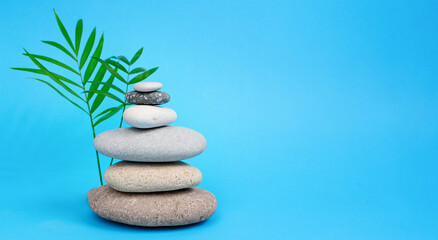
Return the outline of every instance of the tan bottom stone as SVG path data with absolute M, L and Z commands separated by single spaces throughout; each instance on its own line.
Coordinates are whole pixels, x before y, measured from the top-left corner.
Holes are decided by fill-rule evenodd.
M 201 188 L 191 188 L 180 190 L 167 192 L 147 193 L 126 193 L 117 191 L 106 185 L 90 190 L 87 195 L 90 207 L 96 214 L 103 218 L 114 221 L 131 225 L 151 227 L 187 225 L 203 221 L 210 217 L 215 212 L 217 205 L 217 201 L 213 194 Z

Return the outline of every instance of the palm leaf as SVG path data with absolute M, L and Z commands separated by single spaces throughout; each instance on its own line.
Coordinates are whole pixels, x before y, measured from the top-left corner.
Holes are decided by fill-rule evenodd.
M 146 69 L 139 67 L 137 68 L 136 68 L 130 71 L 129 74 L 134 74 L 146 71 Z
M 39 62 L 31 55 L 25 49 L 25 51 L 28 55 L 29 58 L 43 71 L 54 81 L 62 87 L 73 95 L 84 101 L 79 95 L 67 86 L 61 81 L 56 77 L 49 71 Z
M 129 82 L 129 84 L 134 84 L 139 82 L 145 79 L 155 72 L 158 68 L 158 67 L 154 68 L 153 68 L 138 75 Z
M 82 34 L 83 28 L 83 20 L 81 19 L 79 20 L 78 21 L 76 26 L 75 37 L 75 53 L 77 57 L 79 51 Z
M 127 81 L 122 78 L 120 74 L 118 74 L 116 70 L 111 67 L 107 62 L 101 59 L 97 59 L 100 63 L 106 67 L 109 72 L 121 81 L 126 84 L 127 84 Z
M 118 87 L 112 84 L 111 85 L 110 87 L 123 95 L 126 95 L 126 92 L 125 92 Z
M 65 64 L 52 58 L 40 55 L 38 55 L 32 54 L 32 56 L 38 59 L 40 59 L 51 63 L 59 66 L 76 74 L 79 76 L 81 75 L 77 72 L 77 71 Z M 23 54 L 26 55 L 27 57 L 27 54 Z
M 123 72 L 128 73 L 128 72 L 124 66 L 118 62 L 117 62 L 113 60 L 109 59 L 105 61 L 110 64 L 111 64 L 117 68 L 118 68 L 123 71 Z
M 141 55 L 143 51 L 143 48 L 142 48 L 140 49 L 139 49 L 131 60 L 129 65 L 131 65 L 135 63 Z
M 103 93 L 108 93 L 110 86 L 114 80 L 114 75 L 111 75 L 109 79 L 107 80 L 106 84 L 102 86 L 101 90 L 94 90 L 94 92 L 99 94 L 95 99 L 92 105 L 90 113 L 93 113 L 100 105 L 103 101 L 106 95 L 106 94 Z
M 117 59 L 121 60 L 123 62 L 128 65 L 130 65 L 130 62 L 129 61 L 125 56 L 121 55 L 122 56 L 118 56 Z
M 83 69 L 82 68 L 88 58 L 94 44 L 96 33 L 96 28 L 94 28 L 87 41 L 83 52 L 81 57 L 80 62 L 79 69 Z
M 123 95 L 126 95 L 126 92 L 125 92 L 117 86 L 113 84 L 111 84 L 110 88 L 114 89 L 115 90 Z M 101 82 L 97 84 L 95 85 L 103 85 L 107 83 L 105 82 Z M 92 90 L 90 86 L 89 92 L 91 93 L 91 91 L 94 91 L 98 88 L 93 89 Z M 92 81 L 88 81 L 90 82 L 93 84 L 94 84 L 94 80 L 93 83 Z
M 103 47 L 104 39 L 104 35 L 103 33 L 95 50 L 95 51 L 92 56 L 92 57 L 89 62 L 85 72 L 84 78 L 84 82 L 87 82 L 93 73 L 96 67 L 98 62 L 97 59 L 99 59 L 101 55 Z
M 103 116 L 94 123 L 94 127 L 95 127 L 102 122 L 106 120 L 114 115 L 121 110 L 119 109 L 115 109 L 111 111 L 110 111 L 105 115 Z
M 74 60 L 75 60 L 75 62 L 77 61 L 76 57 L 68 51 L 65 47 L 58 43 L 53 41 L 41 41 L 44 43 L 48 44 L 57 48 L 65 53 L 69 56 Z
M 108 92 L 109 91 L 99 90 L 94 90 L 94 91 L 96 94 L 106 96 L 111 98 L 119 102 L 124 104 L 124 101 L 119 98 L 113 94 Z M 89 92 L 91 91 L 87 91 L 85 92 Z M 97 100 L 97 97 L 96 98 Z
M 13 68 L 11 69 L 22 71 L 30 72 L 39 74 L 48 76 L 48 74 L 44 71 L 39 69 L 25 68 Z M 83 87 L 76 83 L 70 80 L 69 79 L 55 73 L 51 72 L 50 72 L 51 74 L 60 80 L 73 85 L 82 89 Z
M 103 78 L 107 70 L 105 66 L 101 65 L 101 66 L 95 76 L 93 81 L 88 81 L 92 83 L 91 84 L 89 90 L 97 90 L 97 89 Z M 89 92 L 88 96 L 88 100 L 89 100 L 93 97 L 94 93 L 95 92 Z
M 71 39 L 68 33 L 60 19 L 57 14 L 55 10 L 54 11 L 54 15 L 55 13 L 56 20 L 61 31 L 64 37 L 74 52 L 76 52 Z
M 88 112 L 85 110 L 80 106 L 78 104 L 71 100 L 67 97 L 60 91 L 51 84 L 46 81 L 36 78 L 31 78 L 29 79 L 33 79 L 41 82 L 46 84 L 53 89 L 61 96 L 80 109 L 88 115 Z
M 111 88 L 115 90 L 123 95 L 126 95 L 126 92 L 125 92 L 121 89 L 115 85 L 113 84 L 111 84 L 110 88 Z M 106 82 L 102 82 L 99 84 L 106 84 Z
M 95 116 L 94 119 L 102 115 L 114 110 L 119 109 L 119 110 L 123 108 L 123 104 L 122 104 L 118 107 L 112 107 L 105 110 Z

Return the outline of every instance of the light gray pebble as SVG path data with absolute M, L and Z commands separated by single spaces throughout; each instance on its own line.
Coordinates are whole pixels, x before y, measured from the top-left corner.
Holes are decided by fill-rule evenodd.
M 148 129 L 126 128 L 113 129 L 100 133 L 94 140 L 94 145 L 97 151 L 109 157 L 123 160 L 143 162 L 168 162 L 177 161 L 193 157 L 204 151 L 207 143 L 205 138 L 199 133 L 189 128 L 173 126 L 166 126 L 162 127 Z

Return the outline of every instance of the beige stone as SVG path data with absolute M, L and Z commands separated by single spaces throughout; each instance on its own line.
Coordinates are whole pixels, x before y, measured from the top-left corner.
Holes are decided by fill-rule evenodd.
M 152 227 L 185 225 L 200 222 L 207 219 L 215 212 L 217 205 L 217 201 L 213 194 L 203 189 L 197 188 L 190 188 L 176 191 L 152 193 L 126 193 L 117 191 L 106 185 L 99 187 L 90 190 L 87 195 L 90 207 L 95 213 L 103 218 L 117 222 L 131 225 Z
M 202 173 L 195 167 L 183 162 L 151 163 L 121 161 L 111 166 L 105 171 L 104 178 L 107 184 L 111 186 L 113 189 L 124 192 L 152 192 L 178 190 L 179 189 L 194 187 L 200 183 L 202 179 Z

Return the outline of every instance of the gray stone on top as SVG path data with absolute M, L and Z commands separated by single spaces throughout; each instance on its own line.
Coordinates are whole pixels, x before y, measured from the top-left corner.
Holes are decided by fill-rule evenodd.
M 159 105 L 164 104 L 170 101 L 170 97 L 169 94 L 160 91 L 146 92 L 130 91 L 132 92 L 128 92 L 125 96 L 125 99 L 130 103 L 140 105 Z
M 216 209 L 217 203 L 215 196 L 206 190 L 198 188 L 190 188 L 176 191 L 152 193 L 125 193 L 113 189 L 107 185 L 89 190 L 87 195 L 90 208 L 99 216 L 106 219 L 117 222 L 132 225 L 150 227 L 175 226 L 192 224 L 203 221 L 212 216 Z
M 197 186 L 202 181 L 202 173 L 195 167 L 183 162 L 150 163 L 122 161 L 111 166 L 105 171 L 104 178 L 106 183 L 114 189 L 123 192 L 151 192 L 170 191 L 193 187 Z
M 150 92 L 155 91 L 161 89 L 163 85 L 159 82 L 140 82 L 133 85 L 134 90 L 138 91 L 139 92 Z
M 167 126 L 163 127 L 147 129 L 127 128 L 112 129 L 101 133 L 94 140 L 94 145 L 97 151 L 109 157 L 123 160 L 143 162 L 168 162 L 177 161 L 193 157 L 204 151 L 207 143 L 205 138 L 199 133 L 188 128 L 173 126 Z

